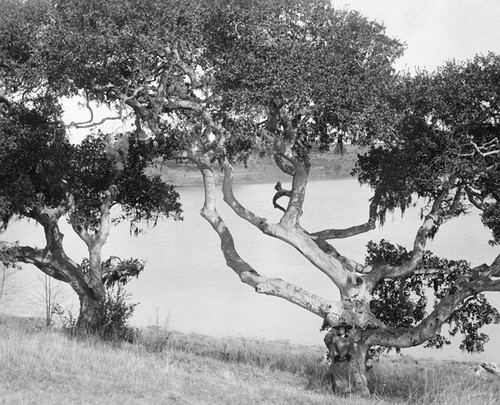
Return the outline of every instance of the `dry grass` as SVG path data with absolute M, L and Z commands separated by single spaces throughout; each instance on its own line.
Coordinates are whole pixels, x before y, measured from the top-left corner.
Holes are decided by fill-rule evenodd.
M 419 360 L 404 358 L 386 358 L 377 365 L 374 377 L 374 382 L 379 396 L 394 399 L 399 398 L 407 403 L 418 405 L 432 404 L 437 405 L 454 405 L 458 404 L 469 405 L 495 405 L 500 403 L 500 379 L 488 374 L 476 375 L 472 364 L 463 362 L 445 361 Z
M 143 332 L 141 340 L 135 344 L 105 344 L 94 339 L 70 339 L 60 332 L 43 329 L 36 321 L 21 321 L 17 318 L 0 317 L 0 404 L 203 404 L 330 404 L 361 405 L 410 403 L 415 404 L 472 404 L 491 405 L 500 403 L 500 383 L 489 376 L 477 377 L 470 371 L 470 366 L 459 363 L 416 362 L 408 359 L 384 359 L 376 366 L 375 393 L 371 399 L 334 397 L 321 378 L 327 367 L 319 362 L 324 349 L 294 345 L 284 342 L 267 342 L 233 338 L 221 339 L 172 333 L 157 326 Z

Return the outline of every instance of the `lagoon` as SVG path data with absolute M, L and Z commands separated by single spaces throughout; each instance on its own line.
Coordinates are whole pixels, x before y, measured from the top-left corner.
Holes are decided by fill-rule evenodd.
M 322 344 L 323 334 L 319 331 L 322 319 L 281 299 L 257 294 L 248 286 L 240 282 L 236 274 L 226 266 L 217 236 L 210 226 L 199 214 L 203 201 L 203 187 L 185 187 L 178 189 L 184 209 L 184 221 L 163 221 L 136 237 L 130 236 L 128 223 L 123 223 L 113 228 L 103 252 L 103 258 L 113 255 L 121 257 L 134 257 L 146 260 L 146 269 L 138 279 L 130 282 L 127 286 L 132 295 L 132 302 L 139 302 L 133 320 L 134 325 L 145 327 L 159 322 L 175 330 L 219 336 L 237 336 L 290 341 L 303 344 Z M 305 288 L 314 293 L 334 299 L 338 296 L 335 285 L 290 246 L 262 234 L 255 228 L 239 219 L 222 201 L 221 195 L 218 210 L 232 232 L 238 252 L 260 273 L 281 278 Z M 329 227 L 345 227 L 365 221 L 368 215 L 368 200 L 371 196 L 370 190 L 351 179 L 310 181 L 301 223 L 308 231 L 315 231 Z M 446 223 L 427 247 L 437 255 L 452 259 L 466 259 L 474 265 L 491 262 L 498 255 L 498 249 L 488 245 L 489 232 L 482 224 L 476 212 Z M 422 203 L 406 211 L 404 218 L 398 211 L 388 216 L 384 225 L 371 232 L 348 239 L 336 241 L 334 245 L 342 254 L 359 261 L 363 261 L 368 240 L 378 241 L 383 238 L 411 249 L 414 236 L 420 224 L 420 211 Z M 431 357 L 445 359 L 500 362 L 500 324 L 484 329 L 491 336 L 484 353 L 472 356 L 462 353 L 456 344 L 443 350 L 406 349 L 402 351 L 417 357 Z M 242 203 L 259 215 L 278 221 L 281 213 L 272 207 L 274 184 L 235 185 L 235 195 Z M 23 282 L 23 293 L 0 304 L 0 312 L 35 315 L 44 309 L 25 299 L 41 288 L 36 279 L 41 272 L 27 265 L 17 283 Z M 19 220 L 11 226 L 1 239 L 18 240 L 23 244 L 43 245 L 43 229 Z M 85 247 L 67 224 L 62 224 L 67 253 L 77 261 L 86 256 Z M 500 310 L 500 293 L 488 295 L 492 303 Z M 76 301 L 70 291 L 65 303 L 78 309 Z M 30 282 L 24 282 L 28 273 Z

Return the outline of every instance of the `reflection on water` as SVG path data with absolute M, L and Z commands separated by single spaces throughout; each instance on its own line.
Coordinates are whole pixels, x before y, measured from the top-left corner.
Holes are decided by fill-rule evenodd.
M 273 339 L 284 339 L 307 344 L 322 344 L 323 335 L 319 331 L 322 319 L 281 299 L 257 294 L 248 286 L 239 282 L 239 278 L 226 265 L 220 249 L 218 237 L 207 222 L 198 214 L 204 200 L 202 187 L 179 188 L 184 210 L 184 222 L 165 221 L 137 237 L 130 237 L 127 223 L 113 229 L 102 256 L 140 257 L 147 261 L 146 271 L 127 286 L 138 306 L 133 321 L 140 326 L 146 326 L 156 322 L 157 317 L 174 329 L 213 335 L 235 335 Z M 260 273 L 285 279 L 320 295 L 334 299 L 338 297 L 336 289 L 327 278 L 291 247 L 262 234 L 252 226 L 236 217 L 221 201 L 218 210 L 232 231 L 238 251 Z M 355 180 L 312 181 L 308 186 L 308 194 L 301 223 L 307 230 L 314 231 L 329 227 L 343 227 L 367 221 L 370 189 L 359 187 Z M 491 262 L 498 252 L 487 244 L 489 234 L 475 214 L 447 223 L 427 247 L 441 257 L 470 260 L 473 265 Z M 334 243 L 341 253 L 358 261 L 363 261 L 367 242 L 384 238 L 411 249 L 414 236 L 419 226 L 419 208 L 409 209 L 403 220 L 398 212 L 389 217 L 383 227 L 369 233 Z M 240 201 L 259 215 L 278 221 L 280 212 L 272 208 L 273 184 L 236 186 L 235 193 Z M 488 329 L 491 339 L 485 354 L 472 357 L 464 355 L 456 348 L 437 351 L 416 348 L 404 352 L 421 355 L 459 359 L 500 361 L 500 344 L 495 338 L 500 335 L 500 325 Z M 36 232 L 24 222 L 18 222 L 5 235 L 8 240 L 20 240 L 22 244 L 37 243 L 42 246 L 43 231 L 39 227 Z M 78 260 L 85 256 L 85 247 L 66 224 L 64 230 L 68 254 Z M 36 312 L 38 308 L 18 302 L 0 309 L 11 312 Z M 500 294 L 491 294 L 492 302 L 500 309 Z M 27 267 L 24 274 L 38 275 L 38 270 Z

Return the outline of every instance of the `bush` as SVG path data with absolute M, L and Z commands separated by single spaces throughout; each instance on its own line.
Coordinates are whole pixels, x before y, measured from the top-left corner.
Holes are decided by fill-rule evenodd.
M 96 314 L 96 328 L 90 332 L 102 340 L 109 341 L 125 341 L 131 343 L 135 341 L 139 333 L 137 329 L 129 325 L 129 321 L 132 316 L 137 304 L 129 302 L 131 294 L 126 291 L 122 285 L 107 286 L 106 298 L 102 305 L 98 310 Z M 78 318 L 69 311 L 63 310 L 60 306 L 56 305 L 54 311 L 59 317 L 62 323 L 63 330 L 71 336 L 81 335 L 81 331 L 78 329 L 77 322 Z M 89 331 L 84 332 L 89 334 Z
M 131 294 L 126 291 L 123 286 L 118 285 L 113 287 L 108 287 L 105 301 L 99 309 L 96 318 L 98 325 L 95 332 L 101 339 L 111 341 L 121 341 L 134 342 L 138 335 L 138 330 L 130 326 L 128 322 L 132 316 L 137 304 L 129 302 Z

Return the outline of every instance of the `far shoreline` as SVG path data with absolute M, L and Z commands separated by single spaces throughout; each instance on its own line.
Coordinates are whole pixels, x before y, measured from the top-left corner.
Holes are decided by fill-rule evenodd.
M 291 183 L 292 179 L 289 175 L 287 179 L 281 178 L 274 178 L 274 180 L 267 174 L 264 179 L 252 176 L 241 176 L 245 178 L 241 178 L 235 177 L 233 183 L 235 186 L 252 185 L 266 185 L 264 184 L 274 185 L 279 181 L 283 184 Z M 346 180 L 358 180 L 355 176 L 350 175 L 334 176 L 329 177 L 322 175 L 310 175 L 307 182 L 323 181 Z M 178 183 L 173 182 L 171 183 L 174 187 L 179 188 L 202 187 L 203 183 L 201 173 L 198 178 L 192 177 L 190 182 L 182 181 Z M 222 185 L 223 176 L 216 176 L 216 185 Z M 282 176 L 286 176 L 284 173 Z
M 336 153 L 332 151 L 312 151 L 311 156 L 312 163 L 308 181 L 324 181 L 357 178 L 351 174 L 355 166 L 359 154 L 364 153 L 367 148 L 347 145 L 343 154 Z M 253 156 L 248 160 L 246 168 L 242 163 L 235 164 L 234 185 L 269 184 L 274 184 L 278 181 L 286 184 L 291 182 L 292 178 L 278 169 L 271 156 L 259 157 Z M 159 175 L 164 182 L 179 188 L 204 186 L 201 174 L 193 164 L 187 161 L 167 161 L 158 161 L 149 169 L 149 176 Z M 223 181 L 223 173 L 219 172 L 214 172 L 216 184 L 220 185 Z

